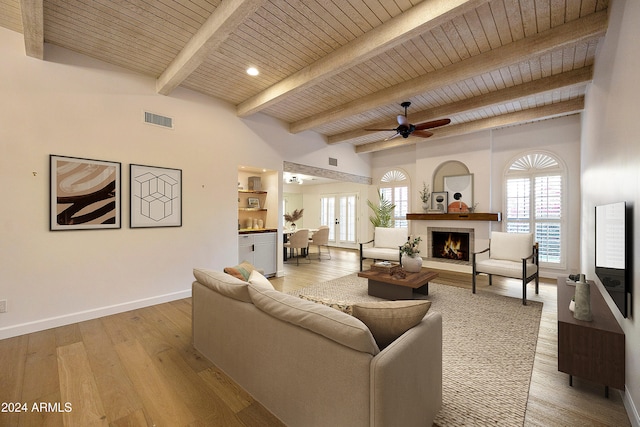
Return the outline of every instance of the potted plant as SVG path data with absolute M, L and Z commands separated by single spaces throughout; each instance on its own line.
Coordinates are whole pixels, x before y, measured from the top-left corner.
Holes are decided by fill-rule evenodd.
M 392 203 L 384 197 L 382 192 L 378 191 L 379 199 L 379 203 L 375 204 L 369 200 L 367 200 L 368 207 L 373 211 L 373 215 L 369 216 L 370 221 L 373 225 L 375 227 L 391 228 L 392 226 L 393 213 L 395 209 L 396 205 Z
M 429 202 L 431 194 L 429 190 L 429 188 L 423 180 L 423 189 L 419 192 L 420 196 L 423 205 L 423 209 L 426 213 L 430 208 L 430 206 Z
M 296 226 L 295 221 L 296 221 L 302 218 L 304 209 L 300 209 L 300 210 L 296 209 L 290 214 L 288 213 L 284 214 L 284 218 L 286 222 L 290 223 L 290 229 L 295 230 Z
M 421 241 L 421 237 L 416 237 L 412 241 L 410 237 L 407 242 L 402 246 L 400 247 L 401 257 L 401 262 L 403 269 L 409 272 L 419 272 L 422 267 L 422 259 L 419 254 L 420 252 L 419 245 Z

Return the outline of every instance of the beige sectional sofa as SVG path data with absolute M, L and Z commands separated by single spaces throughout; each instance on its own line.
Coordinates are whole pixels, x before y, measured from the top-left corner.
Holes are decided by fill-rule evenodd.
M 357 318 L 330 307 L 279 292 L 267 286 L 245 282 L 222 272 L 194 269 L 196 280 L 193 284 L 193 338 L 195 348 L 210 360 L 288 426 L 422 426 L 431 426 L 442 404 L 442 320 L 440 314 L 431 310 L 417 324 L 381 350 L 366 325 Z

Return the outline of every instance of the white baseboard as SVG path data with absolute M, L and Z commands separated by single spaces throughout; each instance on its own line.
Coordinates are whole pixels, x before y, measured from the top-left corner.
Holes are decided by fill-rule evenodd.
M 191 297 L 191 289 L 181 291 L 123 303 L 109 306 L 101 307 L 93 309 L 34 321 L 0 328 L 0 339 L 4 339 L 35 332 L 102 317 L 123 312 L 185 298 Z
M 625 392 L 621 393 L 624 405 L 629 419 L 632 427 L 640 427 L 640 416 L 637 408 L 630 396 L 630 391 L 625 387 Z

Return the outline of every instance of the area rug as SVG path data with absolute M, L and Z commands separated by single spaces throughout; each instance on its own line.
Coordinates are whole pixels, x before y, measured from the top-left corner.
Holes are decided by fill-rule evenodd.
M 487 292 L 472 293 L 466 289 L 434 283 L 430 283 L 428 296 L 415 294 L 416 299 L 427 299 L 432 301 L 431 309 L 440 312 L 443 318 L 443 406 L 434 423 L 440 427 L 459 426 L 523 426 L 543 303 L 528 300 L 528 306 L 523 306 L 520 299 L 502 296 Z M 290 293 L 296 295 L 307 295 L 345 301 L 351 303 L 381 300 L 367 295 L 367 280 L 354 274 L 301 289 Z

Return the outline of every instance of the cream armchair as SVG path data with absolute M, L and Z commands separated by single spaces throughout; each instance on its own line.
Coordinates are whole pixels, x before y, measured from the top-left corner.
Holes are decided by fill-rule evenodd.
M 492 232 L 489 248 L 472 254 L 473 271 L 472 276 L 472 292 L 476 294 L 476 276 L 481 273 L 489 274 L 489 285 L 492 285 L 492 275 L 521 279 L 523 291 L 522 302 L 526 306 L 527 292 L 527 285 L 530 281 L 535 280 L 535 293 L 539 294 L 539 266 L 538 243 L 533 243 L 533 233 L 518 233 Z M 477 255 L 488 252 L 488 259 L 479 260 Z

